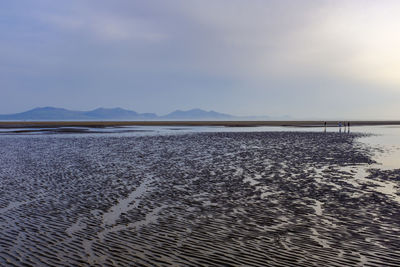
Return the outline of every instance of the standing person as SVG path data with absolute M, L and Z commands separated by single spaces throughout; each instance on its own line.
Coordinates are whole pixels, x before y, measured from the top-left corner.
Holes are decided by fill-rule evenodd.
M 350 122 L 348 122 L 348 133 L 350 133 Z
M 324 132 L 326 132 L 327 122 L 325 120 L 324 125 Z
M 338 124 L 340 134 L 341 132 L 342 122 L 339 121 Z

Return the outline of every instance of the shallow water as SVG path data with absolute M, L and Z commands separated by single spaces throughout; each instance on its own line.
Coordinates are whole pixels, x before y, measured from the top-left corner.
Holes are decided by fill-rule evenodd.
M 376 147 L 381 149 L 383 151 L 378 151 L 374 154 L 374 158 L 378 163 L 380 165 L 379 168 L 386 169 L 391 169 L 400 168 L 400 126 L 376 126 L 374 127 L 357 127 L 358 132 L 372 133 L 373 135 L 366 137 L 360 139 L 360 141 L 370 146 Z

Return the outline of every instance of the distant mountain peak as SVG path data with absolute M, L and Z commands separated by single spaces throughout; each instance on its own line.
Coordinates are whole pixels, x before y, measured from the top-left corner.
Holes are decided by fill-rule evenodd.
M 84 120 L 88 121 L 93 120 L 235 120 L 272 119 L 266 116 L 250 117 L 239 117 L 217 112 L 212 110 L 208 111 L 199 108 L 195 108 L 187 110 L 176 110 L 164 116 L 158 116 L 153 113 L 137 113 L 136 111 L 124 109 L 119 107 L 111 108 L 100 107 L 89 111 L 77 111 L 61 108 L 49 106 L 38 107 L 24 112 L 13 114 L 0 115 L 0 120 L 32 120 L 30 121 L 39 120 L 60 121 L 65 120 L 69 121 L 76 120 Z
M 213 111 L 206 111 L 202 109 L 196 108 L 185 111 L 181 110 L 176 110 L 162 117 L 165 119 L 174 119 L 183 120 L 188 119 L 205 120 L 210 119 L 215 120 L 226 119 L 230 119 L 234 117 L 234 116 L 228 114 L 220 113 Z
M 129 111 L 131 110 L 127 110 L 119 107 L 111 108 L 110 108 L 101 107 L 97 108 L 91 111 Z
M 50 106 L 46 106 L 44 107 L 37 107 L 30 110 L 28 111 L 33 111 L 44 110 L 42 111 L 49 110 L 67 110 L 63 108 L 59 108 Z
M 133 120 L 152 119 L 157 118 L 157 115 L 152 113 L 145 113 L 141 114 L 134 111 L 123 109 L 118 107 L 116 108 L 105 108 L 101 107 L 93 110 L 87 111 L 77 111 L 47 106 L 45 107 L 38 107 L 21 113 L 2 115 L 0 115 L 0 120 Z

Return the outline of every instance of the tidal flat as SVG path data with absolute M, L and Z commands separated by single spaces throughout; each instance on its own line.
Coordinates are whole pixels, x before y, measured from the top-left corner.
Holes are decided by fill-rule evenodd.
M 317 132 L 208 132 L 142 136 L 94 135 L 74 135 L 0 136 L 0 266 L 358 266 L 400 266 L 400 169 L 380 169 L 375 167 L 373 156 L 377 149 L 359 142 L 365 135 L 357 133 Z

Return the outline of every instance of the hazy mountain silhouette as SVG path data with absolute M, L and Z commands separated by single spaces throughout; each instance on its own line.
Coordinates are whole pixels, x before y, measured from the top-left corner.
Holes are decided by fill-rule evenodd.
M 120 108 L 99 108 L 94 110 L 86 112 L 85 111 L 85 116 L 88 116 L 92 118 L 103 119 L 152 119 L 157 118 L 157 115 L 153 113 L 138 113 L 134 111 L 124 109 Z
M 235 116 L 228 114 L 211 111 L 206 111 L 198 108 L 185 111 L 181 110 L 177 110 L 161 117 L 153 113 L 138 113 L 134 111 L 120 108 L 99 108 L 88 111 L 77 111 L 53 107 L 40 107 L 20 113 L 0 115 L 0 120 L 39 120 L 43 121 L 47 120 L 52 121 L 57 120 L 61 121 L 65 120 L 69 121 L 76 120 L 153 120 L 259 120 L 278 119 L 265 116 Z M 291 118 L 287 116 L 283 118 L 285 119 Z
M 25 112 L 13 114 L 0 115 L 0 120 L 131 120 L 148 119 L 152 119 L 157 118 L 157 115 L 152 113 L 138 113 L 134 111 L 127 110 L 120 108 L 99 108 L 94 110 L 88 111 L 77 111 L 69 110 L 61 108 L 49 107 L 40 107 Z
M 84 115 L 84 112 L 67 110 L 68 109 L 49 107 L 42 107 L 40 108 L 36 108 L 24 112 L 13 114 L 0 115 L 0 120 L 65 120 L 77 118 L 82 119 L 90 119 Z
M 211 119 L 215 120 L 228 119 L 233 119 L 236 117 L 228 114 L 220 113 L 213 111 L 205 111 L 201 109 L 192 109 L 190 110 L 185 111 L 179 110 L 177 110 L 166 115 L 161 117 L 162 119 L 187 120 L 206 120 Z

